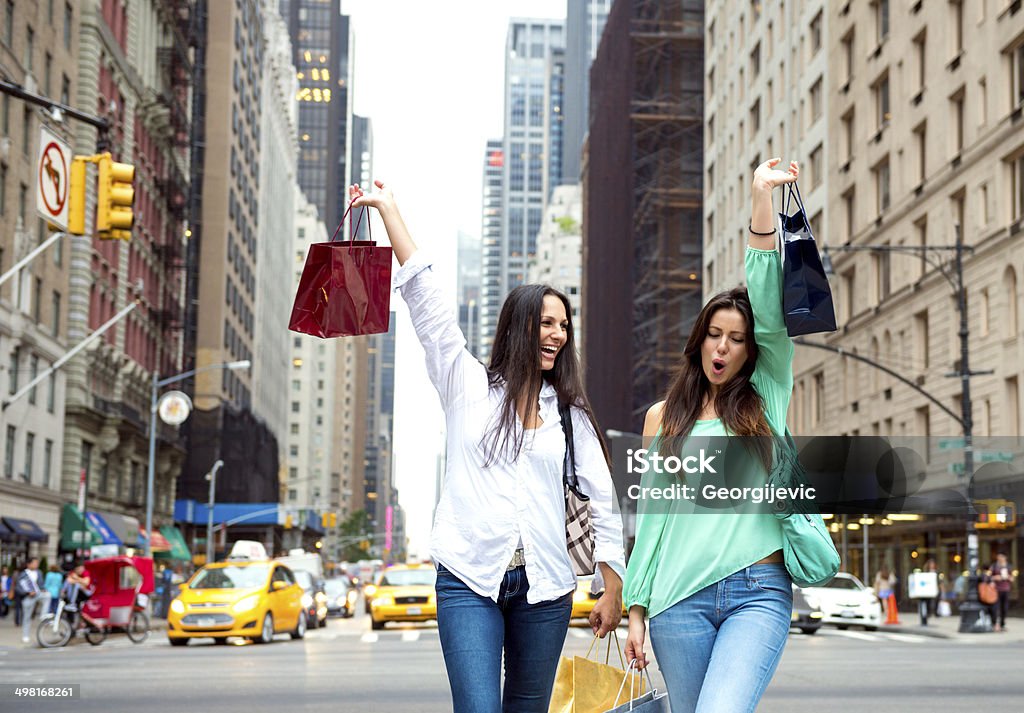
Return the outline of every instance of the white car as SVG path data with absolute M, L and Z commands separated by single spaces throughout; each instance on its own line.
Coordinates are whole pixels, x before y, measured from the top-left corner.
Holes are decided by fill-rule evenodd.
M 852 625 L 862 626 L 869 631 L 875 630 L 883 621 L 881 604 L 873 589 L 864 586 L 860 580 L 848 573 L 838 573 L 831 582 L 823 586 L 801 588 L 802 593 L 811 605 L 821 609 L 823 623 L 836 625 L 839 629 L 845 629 Z

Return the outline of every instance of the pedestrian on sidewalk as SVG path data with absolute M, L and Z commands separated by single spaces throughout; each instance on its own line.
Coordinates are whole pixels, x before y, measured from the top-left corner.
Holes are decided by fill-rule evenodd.
M 58 603 L 59 595 L 64 579 L 57 565 L 50 565 L 49 570 L 46 575 L 44 581 L 44 587 L 50 595 L 49 613 L 55 613 Z
M 999 553 L 991 567 L 989 573 L 997 591 L 998 599 L 994 606 L 993 623 L 995 632 L 1006 631 L 1006 618 L 1009 606 L 1009 599 L 1014 579 L 1013 570 L 1008 561 L 1007 554 Z
M 938 598 L 922 598 L 918 598 L 918 605 L 920 621 L 920 626 L 927 626 L 929 615 L 934 615 Z M 938 584 L 937 566 L 934 559 L 929 558 L 924 565 L 923 571 L 927 573 L 935 573 L 936 583 L 936 588 Z
M 5 565 L 0 567 L 0 618 L 4 618 L 8 615 L 12 602 L 11 596 L 12 582 L 8 567 Z
M 675 500 L 666 512 L 638 513 L 635 544 L 627 569 L 625 600 L 630 609 L 626 656 L 643 669 L 648 663 L 644 650 L 646 634 L 645 616 L 650 618 L 651 642 L 667 687 L 672 713 L 703 711 L 754 711 L 775 672 L 788 636 L 792 610 L 792 580 L 784 564 L 782 527 L 775 515 L 730 513 L 684 516 L 685 505 Z M 786 171 L 775 169 L 781 159 L 773 158 L 757 167 L 752 180 L 752 214 L 745 257 L 746 285 L 715 295 L 701 310 L 683 350 L 681 367 L 665 398 L 647 411 L 644 439 L 655 439 L 647 450 L 678 457 L 682 439 L 712 436 L 769 436 L 784 434 L 792 389 L 793 344 L 787 333 L 782 306 L 782 265 L 777 246 L 772 189 L 798 180 L 798 165 L 792 161 Z M 650 474 L 650 482 L 667 485 L 677 482 L 675 475 Z M 772 454 L 755 467 L 765 466 L 760 482 L 766 482 Z
M 606 585 L 589 621 L 599 637 L 615 630 L 621 619 L 624 560 L 621 517 L 614 510 L 615 499 L 607 451 L 583 388 L 569 300 L 565 295 L 545 285 L 523 285 L 511 290 L 500 311 L 489 364 L 483 366 L 466 348 L 466 340 L 424 251 L 417 251 L 388 187 L 376 180 L 377 191 L 365 192 L 356 184 L 349 191 L 353 209 L 364 206 L 378 209 L 400 267 L 393 281 L 407 305 L 418 338 L 424 349 L 429 378 L 439 394 L 447 425 L 447 467 L 433 528 L 431 554 L 437 569 L 437 622 L 456 713 L 509 710 L 525 713 L 546 713 L 569 622 L 577 578 L 567 550 L 563 474 L 568 435 L 562 426 L 563 413 L 571 420 L 575 469 L 582 492 L 589 497 L 597 563 Z
M 888 617 L 889 600 L 893 593 L 893 589 L 895 581 L 887 564 L 883 564 L 876 576 L 874 582 L 874 588 L 876 593 L 882 604 L 884 614 Z
M 40 617 L 49 611 L 50 594 L 44 587 L 42 574 L 39 570 L 39 557 L 31 557 L 28 562 L 25 569 L 19 576 L 16 587 L 22 597 L 22 642 L 27 644 L 31 641 L 30 634 L 32 622 L 36 608 L 39 607 Z

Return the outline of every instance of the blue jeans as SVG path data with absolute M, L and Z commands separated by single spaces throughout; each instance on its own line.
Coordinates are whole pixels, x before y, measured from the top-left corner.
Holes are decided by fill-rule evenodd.
M 436 588 L 439 635 L 452 692 L 454 713 L 547 713 L 558 662 L 568 628 L 572 604 L 572 591 L 556 600 L 529 604 L 526 597 L 529 586 L 524 566 L 507 572 L 502 583 L 497 603 L 476 593 L 442 565 L 438 565 Z M 502 693 L 501 667 L 503 650 L 505 659 L 504 697 Z
M 665 680 L 673 713 L 741 713 L 754 712 L 777 666 L 787 639 L 792 613 L 791 580 L 783 564 L 753 565 L 699 591 L 650 619 L 650 637 L 655 656 Z

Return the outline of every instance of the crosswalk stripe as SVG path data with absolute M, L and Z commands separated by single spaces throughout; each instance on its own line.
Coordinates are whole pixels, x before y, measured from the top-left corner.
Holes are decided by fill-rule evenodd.
M 877 642 L 881 639 L 876 635 L 851 631 L 837 630 L 832 634 L 839 636 L 873 642 Z
M 885 637 L 894 640 L 909 643 L 922 643 L 928 641 L 929 637 L 911 634 L 890 633 L 886 632 Z
M 420 636 L 420 631 L 406 631 L 402 633 L 401 640 L 404 642 L 414 642 L 419 640 Z
M 577 628 L 570 628 L 569 633 L 573 638 L 582 639 L 587 639 L 592 638 L 592 634 L 590 631 Z
M 367 632 L 362 635 L 361 640 L 362 643 L 376 643 L 380 637 L 375 633 Z

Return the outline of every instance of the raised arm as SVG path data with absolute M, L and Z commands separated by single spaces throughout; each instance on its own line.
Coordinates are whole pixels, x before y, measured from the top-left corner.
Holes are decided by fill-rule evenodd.
M 781 171 L 774 168 L 781 162 L 781 158 L 772 158 L 757 167 L 752 182 L 752 202 L 751 217 L 748 246 L 762 250 L 774 250 L 776 246 L 776 218 L 772 204 L 772 190 L 778 186 L 796 181 L 799 173 L 797 162 L 791 161 L 788 171 Z
M 357 183 L 350 187 L 349 192 L 350 200 L 354 200 L 352 208 L 365 206 L 376 208 L 380 214 L 393 249 L 400 266 L 404 264 L 417 249 L 399 212 L 392 193 L 380 180 L 374 181 L 379 191 L 366 194 Z

